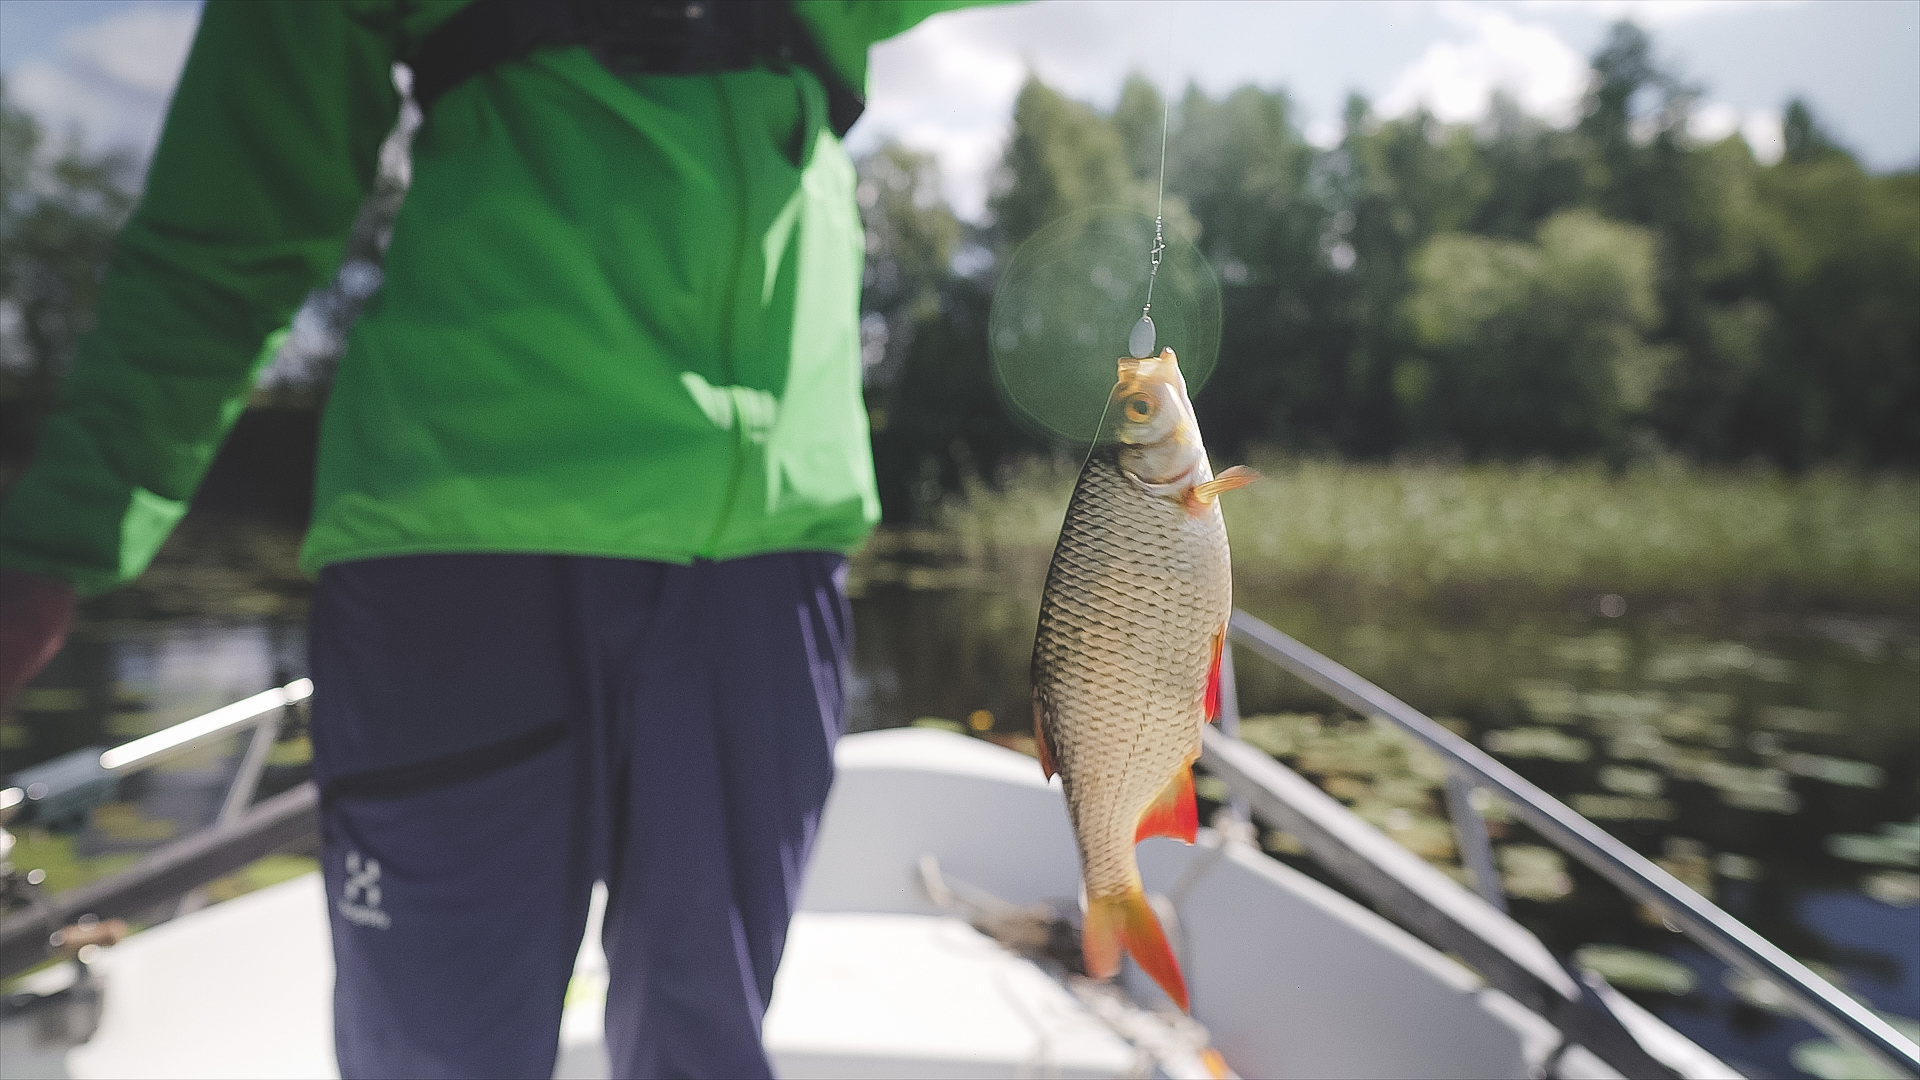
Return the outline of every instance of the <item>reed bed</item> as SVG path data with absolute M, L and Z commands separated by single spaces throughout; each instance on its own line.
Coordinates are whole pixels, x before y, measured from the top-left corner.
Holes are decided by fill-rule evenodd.
M 1920 610 L 1920 477 L 1817 471 L 1793 476 L 1774 471 L 1717 469 L 1667 462 L 1619 470 L 1589 464 L 1352 464 L 1264 454 L 1251 462 L 1267 479 L 1225 498 L 1239 580 L 1280 584 L 1325 579 L 1416 597 L 1495 587 L 1549 593 L 1760 596 Z M 1011 471 L 999 485 L 976 484 L 940 506 L 936 519 L 970 555 L 1003 558 L 1049 547 L 1057 532 L 1075 472 L 1074 462 L 1036 462 Z

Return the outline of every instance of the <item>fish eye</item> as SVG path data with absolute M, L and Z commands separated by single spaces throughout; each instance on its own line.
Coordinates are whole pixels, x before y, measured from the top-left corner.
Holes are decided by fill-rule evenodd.
M 1156 409 L 1151 398 L 1145 394 L 1134 394 L 1126 399 L 1123 405 L 1124 414 L 1128 420 L 1138 423 L 1143 423 L 1151 420 Z

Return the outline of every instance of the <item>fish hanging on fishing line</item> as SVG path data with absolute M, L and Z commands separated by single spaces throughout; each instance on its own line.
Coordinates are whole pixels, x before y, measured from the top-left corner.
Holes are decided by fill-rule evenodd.
M 1044 772 L 1061 777 L 1080 853 L 1086 898 L 1082 948 L 1088 974 L 1100 979 L 1117 974 L 1123 949 L 1185 1010 L 1189 1004 L 1184 978 L 1143 889 L 1133 846 L 1148 836 L 1170 836 L 1192 843 L 1198 826 L 1191 767 L 1200 754 L 1202 725 L 1218 713 L 1220 659 L 1232 606 L 1229 549 L 1218 497 L 1259 477 L 1243 466 L 1213 476 L 1176 355 L 1167 348 L 1152 358 L 1121 358 L 1108 409 L 1112 422 L 1080 473 L 1048 572 L 1032 663 L 1036 738 Z

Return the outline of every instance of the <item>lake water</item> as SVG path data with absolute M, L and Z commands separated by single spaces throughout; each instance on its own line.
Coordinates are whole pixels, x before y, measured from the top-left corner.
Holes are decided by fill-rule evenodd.
M 1465 734 L 1877 1008 L 1897 1017 L 1920 1018 L 1920 637 L 1911 623 L 1834 614 L 1736 614 L 1600 597 L 1545 603 L 1409 604 L 1242 583 L 1238 603 Z M 0 771 L 10 771 L 85 745 L 114 744 L 305 673 L 300 590 L 234 555 L 229 570 L 172 557 L 141 591 L 89 608 L 68 648 L 34 685 L 0 736 Z M 853 730 L 948 722 L 1015 744 L 1031 730 L 1026 672 L 1045 554 L 985 570 L 909 556 L 858 562 Z M 1515 915 L 1559 953 L 1599 969 L 1677 1027 L 1752 1076 L 1855 1075 L 1858 1068 L 1799 1022 L 1584 869 L 1565 861 L 1492 806 L 1492 830 Z M 1434 764 L 1402 741 L 1242 652 L 1238 662 L 1245 733 L 1424 857 L 1458 875 Z M 27 834 L 20 854 L 45 864 L 58 888 L 125 866 L 141 851 L 210 822 L 234 763 L 234 748 L 215 749 L 147 775 L 73 834 Z M 1273 855 L 1317 874 L 1291 837 L 1268 831 L 1261 840 Z M 305 745 L 295 738 L 275 751 L 277 783 L 296 773 Z

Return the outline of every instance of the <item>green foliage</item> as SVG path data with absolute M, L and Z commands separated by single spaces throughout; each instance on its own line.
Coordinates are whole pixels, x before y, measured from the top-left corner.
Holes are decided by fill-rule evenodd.
M 92 324 L 102 267 L 114 237 L 134 202 L 129 160 L 120 154 L 90 154 L 72 137 L 52 146 L 36 120 L 13 106 L 0 83 L 0 406 L 19 419 L 13 435 L 26 438 L 50 403 L 79 338 Z
M 1781 596 L 1910 608 L 1920 603 L 1920 480 L 1817 470 L 1797 477 L 1758 468 L 1733 471 L 1662 460 L 1618 471 L 1596 464 L 1379 465 L 1256 455 L 1252 462 L 1266 479 L 1226 497 L 1237 581 L 1251 588 L 1321 580 L 1419 598 L 1501 586 L 1553 595 L 1610 593 L 1711 597 L 1770 591 Z M 1052 548 L 1073 480 L 1074 462 L 1029 465 L 997 490 L 979 484 L 944 504 L 941 519 L 969 550 L 1004 554 Z
M 1030 75 L 1016 100 L 1013 131 L 990 203 L 1001 238 L 1010 248 L 1054 220 L 1083 207 L 1129 203 L 1133 184 L 1119 132 L 1084 104 L 1073 102 Z
M 1245 86 L 1217 98 L 1190 87 L 1170 111 L 1145 79 L 1129 79 L 1110 115 L 1069 100 L 1031 77 L 1021 93 L 991 204 L 993 218 L 973 239 L 1002 260 L 1048 221 L 1097 206 L 1151 207 L 1166 116 L 1168 230 L 1194 239 L 1222 284 L 1222 345 L 1216 369 L 1196 403 L 1213 451 L 1233 458 L 1256 444 L 1367 460 L 1413 451 L 1505 460 L 1596 457 L 1617 466 L 1668 452 L 1725 465 L 1759 460 L 1797 470 L 1827 463 L 1869 468 L 1920 466 L 1920 219 L 1920 175 L 1870 176 L 1826 134 L 1803 101 L 1788 104 L 1783 161 L 1762 167 L 1739 136 L 1704 144 L 1688 133 L 1698 89 L 1658 64 L 1647 32 L 1622 22 L 1595 55 L 1589 92 L 1571 129 L 1554 128 L 1501 97 L 1477 126 L 1444 126 L 1425 113 L 1381 121 L 1358 96 L 1349 100 L 1340 144 L 1324 151 L 1307 144 L 1285 91 Z M 944 427 L 940 446 L 894 434 L 892 446 L 913 445 L 915 475 L 960 480 Z M 896 376 L 904 384 L 923 378 L 912 365 L 927 364 L 949 378 L 983 362 L 925 347 Z M 997 457 L 992 441 L 965 430 L 965 453 L 977 464 Z M 949 334 L 953 347 L 984 348 L 977 338 Z M 942 317 L 958 318 L 948 289 Z
M 1414 288 L 1407 305 L 1420 350 L 1396 371 L 1395 388 L 1417 445 L 1456 444 L 1475 456 L 1517 456 L 1543 450 L 1563 457 L 1602 451 L 1622 443 L 1627 424 L 1646 407 L 1669 362 L 1671 349 L 1648 343 L 1644 335 L 1659 323 L 1654 238 L 1644 230 L 1604 220 L 1586 209 L 1558 213 L 1540 226 L 1537 245 L 1459 233 L 1443 233 L 1428 241 L 1412 258 Z

